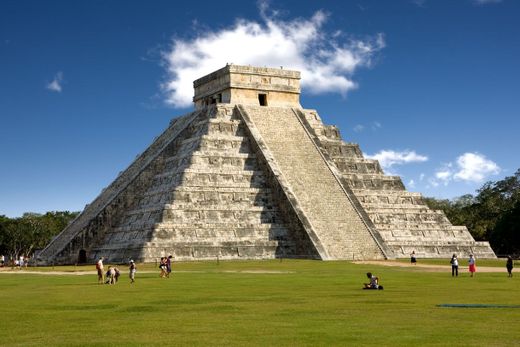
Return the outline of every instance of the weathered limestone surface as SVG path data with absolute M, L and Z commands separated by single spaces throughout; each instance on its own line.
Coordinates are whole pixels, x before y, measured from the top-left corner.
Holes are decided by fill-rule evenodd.
M 292 108 L 274 107 L 265 108 L 260 106 L 242 106 L 241 109 L 258 132 L 256 136 L 261 138 L 267 147 L 263 151 L 268 151 L 272 156 L 283 177 L 287 182 L 288 187 L 297 203 L 302 215 L 306 217 L 309 224 L 309 231 L 322 259 L 370 259 L 384 258 L 385 255 L 361 217 L 352 204 L 347 194 L 318 149 L 301 123 Z
M 177 259 L 256 259 L 282 257 L 321 259 L 377 259 L 408 256 L 414 250 L 419 257 L 449 257 L 453 252 L 463 256 L 472 253 L 480 257 L 496 257 L 487 242 L 475 242 L 465 227 L 452 226 L 443 213 L 429 209 L 420 194 L 407 192 L 399 176 L 386 176 L 376 160 L 365 159 L 358 145 L 342 141 L 338 127 L 324 125 L 316 111 L 302 109 L 299 103 L 299 71 L 229 65 L 194 82 L 196 111 L 173 120 L 165 131 L 125 170 L 68 226 L 37 255 L 42 264 L 92 262 L 102 255 L 112 262 L 124 262 L 132 258 L 139 261 L 154 261 L 159 257 L 171 254 Z
M 471 253 L 483 258 L 496 256 L 487 242 L 476 242 L 465 226 L 453 226 L 442 211 L 431 210 L 424 202 L 420 194 L 407 192 L 399 176 L 386 176 L 376 160 L 364 159 L 358 145 L 342 141 L 339 131 L 336 127 L 324 125 L 315 110 L 302 110 L 302 118 L 318 139 L 319 146 L 332 160 L 376 227 L 386 246 L 391 249 L 395 257 L 408 257 L 413 250 L 420 257 L 449 257 L 454 253 L 467 256 Z
M 276 182 L 248 139 L 243 122 L 235 111 L 233 106 L 213 105 L 204 108 L 197 112 L 176 132 L 166 131 L 171 137 L 168 145 L 156 146 L 158 151 L 146 151 L 147 160 L 138 159 L 119 177 L 130 177 L 128 170 L 137 171 L 146 178 L 140 181 L 128 179 L 117 186 L 122 188 L 118 195 L 110 189 L 105 189 L 97 200 L 114 202 L 105 205 L 89 205 L 81 215 L 91 218 L 90 223 L 80 224 L 77 219 L 40 254 L 41 262 L 76 262 L 81 249 L 87 253 L 87 261 L 93 261 L 102 255 L 110 261 L 126 261 L 131 258 L 143 261 L 152 261 L 163 255 L 172 254 L 177 259 L 214 259 L 294 257 L 315 258 L 319 257 L 298 219 L 291 210 Z M 112 219 L 102 218 L 110 208 Z M 120 208 L 112 207 L 118 200 Z M 57 254 L 51 258 L 51 252 Z

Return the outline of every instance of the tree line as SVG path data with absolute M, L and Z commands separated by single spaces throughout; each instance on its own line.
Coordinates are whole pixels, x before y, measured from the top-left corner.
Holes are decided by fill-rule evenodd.
M 50 240 L 65 228 L 80 212 L 58 211 L 53 212 L 48 212 L 44 214 L 30 213 L 25 213 L 22 217 L 16 218 L 10 218 L 0 214 L 0 254 L 5 256 L 7 261 L 11 259 L 16 259 L 20 256 L 32 256 L 35 250 L 44 248 L 48 244 Z
M 498 256 L 512 255 L 518 258 L 520 254 L 520 168 L 514 175 L 495 182 L 487 182 L 478 190 L 475 196 L 469 194 L 450 200 L 442 200 L 431 198 L 424 198 L 430 208 L 443 210 L 452 224 L 457 225 L 465 225 L 476 241 L 488 241 L 495 252 Z

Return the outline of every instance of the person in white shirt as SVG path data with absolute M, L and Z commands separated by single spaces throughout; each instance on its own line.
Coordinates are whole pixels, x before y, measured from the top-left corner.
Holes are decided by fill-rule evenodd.
M 452 277 L 456 276 L 457 278 L 458 276 L 458 260 L 456 254 L 453 254 L 453 255 L 450 262 L 452 267 Z
M 101 257 L 96 264 L 96 268 L 98 276 L 98 282 L 99 284 L 103 284 L 104 282 L 104 272 L 103 261 L 103 257 Z

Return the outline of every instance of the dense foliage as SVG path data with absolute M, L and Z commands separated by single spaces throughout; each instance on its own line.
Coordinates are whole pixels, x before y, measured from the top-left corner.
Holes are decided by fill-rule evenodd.
M 64 212 L 48 212 L 45 214 L 25 213 L 21 218 L 9 218 L 0 214 L 0 254 L 6 255 L 7 259 L 12 258 L 14 259 L 21 255 L 27 256 L 31 256 L 35 249 L 41 249 L 56 235 L 64 229 L 80 212 L 72 212 L 66 211 Z
M 514 175 L 497 182 L 487 182 L 478 190 L 476 196 L 467 195 L 451 200 L 439 200 L 432 198 L 425 198 L 426 202 L 431 208 L 443 210 L 453 225 L 466 225 L 473 236 L 476 240 L 488 240 L 497 255 L 503 255 L 512 254 L 516 256 L 520 256 L 520 169 Z

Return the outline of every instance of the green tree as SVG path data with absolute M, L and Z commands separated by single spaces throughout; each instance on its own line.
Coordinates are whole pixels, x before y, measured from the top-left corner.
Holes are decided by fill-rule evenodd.
M 31 255 L 37 249 L 43 248 L 56 235 L 68 225 L 79 213 L 66 211 L 64 212 L 48 212 L 44 215 L 32 213 L 25 213 L 22 217 L 11 219 L 5 216 L 0 216 L 0 252 L 12 258 L 16 258 L 22 255 Z

